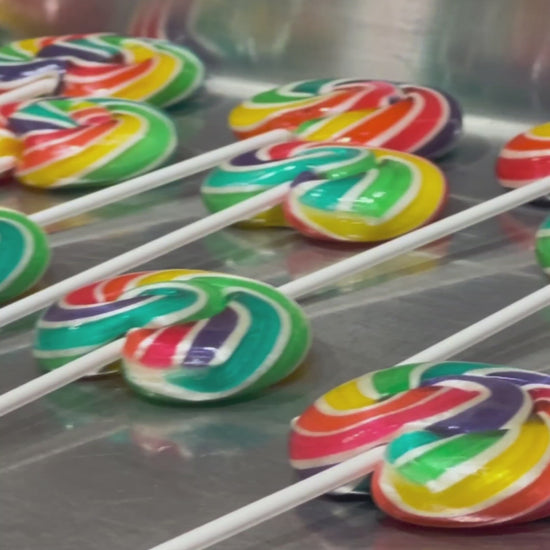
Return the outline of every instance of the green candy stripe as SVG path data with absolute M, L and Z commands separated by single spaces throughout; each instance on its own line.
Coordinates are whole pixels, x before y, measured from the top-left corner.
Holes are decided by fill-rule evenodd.
M 277 88 L 266 91 L 254 96 L 253 103 L 267 103 L 265 104 L 287 103 L 293 99 L 297 100 L 310 97 L 317 96 L 324 85 L 334 81 L 334 79 L 326 79 L 308 80 Z M 300 95 L 304 95 L 301 99 Z
M 413 187 L 415 176 L 407 165 L 390 160 L 386 160 L 378 165 L 377 169 L 361 175 L 335 180 L 322 180 L 316 185 L 307 189 L 299 198 L 300 203 L 305 206 L 331 212 L 340 211 L 345 206 L 347 211 L 360 216 L 377 220 L 383 220 L 401 203 L 405 206 L 407 195 Z M 351 196 L 350 201 L 345 200 L 346 195 Z
M 24 215 L 12 210 L 0 208 L 0 303 L 13 299 L 32 287 L 42 276 L 49 264 L 50 258 L 50 251 L 47 237 L 41 228 Z
M 547 217 L 540 227 L 536 235 L 535 251 L 537 260 L 544 271 L 548 271 L 550 267 L 550 217 Z
M 362 378 L 369 378 L 372 385 L 376 392 L 383 396 L 389 396 L 406 391 L 412 388 L 417 387 L 419 383 L 427 381 L 431 379 L 448 376 L 459 376 L 473 371 L 494 368 L 495 365 L 480 363 L 456 362 L 447 362 L 437 364 L 432 366 L 428 366 L 424 363 L 398 366 L 383 370 L 377 371 Z
M 415 483 L 422 485 L 438 479 L 446 472 L 479 455 L 500 441 L 506 432 L 471 433 L 448 438 L 441 437 L 424 431 L 418 431 L 405 434 L 392 441 L 386 450 L 386 458 L 397 470 L 403 477 Z M 424 448 L 427 449 L 422 454 L 414 453 L 414 457 L 396 466 L 396 463 L 404 454 Z
M 147 326 L 158 321 L 162 324 L 162 319 L 169 315 L 171 321 L 191 321 L 216 314 L 224 308 L 225 302 L 219 291 L 210 285 L 173 280 L 134 288 L 131 295 L 124 294 L 110 306 L 106 301 L 103 310 L 92 317 L 88 314 L 92 309 L 95 314 L 101 302 L 79 307 L 69 306 L 62 300 L 48 309 L 38 322 L 33 353 L 44 369 L 51 370 L 123 336 L 132 328 Z M 58 312 L 65 312 L 64 321 L 59 320 Z
M 309 145 L 305 148 L 303 142 L 297 142 L 296 147 L 289 149 L 285 158 L 276 158 L 275 151 L 277 146 L 264 148 L 233 158 L 210 173 L 201 187 L 201 194 L 206 207 L 212 212 L 219 211 L 276 186 L 290 183 L 303 172 L 312 171 L 319 173 L 328 178 L 343 178 L 352 174 L 363 173 L 376 165 L 374 155 L 365 148 L 340 146 L 336 147 Z
M 166 357 L 172 357 L 173 365 L 163 377 L 163 384 L 151 384 L 145 375 L 144 384 L 140 383 L 143 370 L 148 365 L 140 363 L 136 372 L 134 360 L 124 357 L 124 376 L 134 389 L 147 397 L 171 401 L 211 401 L 254 392 L 274 384 L 287 376 L 299 365 L 309 348 L 311 339 L 308 321 L 299 306 L 272 287 L 250 280 L 214 274 L 210 276 L 198 275 L 192 279 L 195 283 L 215 286 L 224 294 L 226 301 L 225 308 L 232 309 L 238 320 L 235 330 L 244 330 L 237 343 L 232 344 L 231 352 L 223 362 L 212 367 L 205 366 L 198 369 L 181 363 L 182 358 L 174 356 L 171 347 Z M 153 365 L 150 372 L 158 373 Z M 196 335 L 192 328 L 188 334 Z
M 99 159 L 93 164 L 86 166 L 61 182 L 51 184 L 52 187 L 78 185 L 108 186 L 119 181 L 133 177 L 150 170 L 164 163 L 173 153 L 177 144 L 175 127 L 169 118 L 157 109 L 147 104 L 114 98 L 101 98 L 38 100 L 14 112 L 13 118 L 20 117 L 27 121 L 35 121 L 40 129 L 40 123 L 47 122 L 60 128 L 77 128 L 81 126 L 71 116 L 76 106 L 84 101 L 105 108 L 113 117 L 126 116 L 139 120 L 140 130 L 134 135 L 125 135 L 117 145 L 117 149 L 112 152 L 109 157 Z M 71 158 L 74 152 L 68 143 L 63 157 L 56 152 L 56 162 Z M 18 173 L 24 181 L 25 173 Z M 29 170 L 32 176 L 33 167 Z

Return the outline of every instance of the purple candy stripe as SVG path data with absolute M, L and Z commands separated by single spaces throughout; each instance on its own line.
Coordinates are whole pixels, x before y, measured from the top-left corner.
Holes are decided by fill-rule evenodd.
M 550 375 L 544 373 L 516 370 L 504 370 L 501 372 L 496 372 L 488 373 L 487 376 L 507 381 L 520 386 L 534 384 L 539 384 L 550 385 Z
M 100 63 L 121 62 L 122 60 L 122 55 L 111 55 L 106 52 L 99 50 L 93 50 L 84 48 L 80 48 L 69 44 L 51 44 L 46 46 L 37 54 L 36 58 L 67 57 L 76 58 L 87 61 Z
M 114 314 L 123 309 L 151 300 L 151 296 L 144 296 L 125 300 L 90 306 L 80 307 L 73 309 L 66 309 L 57 305 L 51 306 L 44 314 L 42 321 L 49 322 L 57 322 L 74 321 L 84 319 L 95 316 L 110 314 Z
M 66 62 L 61 60 L 37 60 L 37 61 L 9 63 L 3 64 L 5 63 L 0 62 L 0 82 L 8 82 L 25 78 L 34 77 L 39 77 L 45 74 L 55 73 L 56 72 L 62 74 L 66 72 Z
M 266 163 L 273 162 L 273 159 L 261 160 L 257 155 L 257 151 L 250 151 L 237 156 L 231 159 L 230 164 L 236 166 L 250 166 L 261 165 Z
M 79 126 L 75 123 L 73 128 L 67 128 L 67 125 L 60 125 L 48 120 L 39 118 L 27 119 L 17 119 L 17 113 L 16 113 L 8 119 L 8 125 L 11 131 L 20 136 L 36 131 L 45 130 L 70 130 L 77 129 Z
M 461 380 L 473 382 L 486 388 L 489 392 L 489 397 L 478 404 L 459 413 L 452 417 L 430 425 L 429 430 L 446 436 L 473 432 L 492 431 L 502 429 L 521 409 L 528 398 L 518 386 L 496 378 L 490 378 L 471 376 L 458 376 L 456 377 L 446 377 L 427 381 L 421 386 L 428 386 L 437 385 L 443 381 Z
M 208 366 L 214 358 L 218 350 L 230 337 L 238 325 L 239 319 L 236 311 L 229 307 L 220 313 L 212 317 L 195 337 L 190 349 L 184 359 L 183 364 L 187 367 L 201 367 Z
M 435 136 L 423 146 L 414 152 L 417 155 L 425 157 L 436 157 L 448 151 L 456 140 L 462 129 L 462 114 L 459 105 L 455 99 L 439 90 L 433 90 L 437 93 L 441 95 L 443 100 L 446 100 L 449 106 L 449 118 L 447 122 Z

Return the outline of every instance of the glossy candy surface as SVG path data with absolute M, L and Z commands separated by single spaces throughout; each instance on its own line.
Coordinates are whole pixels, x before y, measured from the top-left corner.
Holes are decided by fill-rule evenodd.
M 318 400 L 293 422 L 290 444 L 291 463 L 302 474 L 308 475 L 375 447 L 386 445 L 385 459 L 376 466 L 372 476 L 339 492 L 368 492 L 385 512 L 401 520 L 424 525 L 447 527 L 466 527 L 523 522 L 547 516 L 550 512 L 550 375 L 488 364 L 449 362 L 399 366 L 370 373 L 333 389 Z
M 506 143 L 500 152 L 496 165 L 496 174 L 501 185 L 507 188 L 515 188 L 526 185 L 534 180 L 550 175 L 550 123 L 544 123 L 519 134 Z
M 212 401 L 254 392 L 273 384 L 287 376 L 300 364 L 310 346 L 309 325 L 301 309 L 292 301 L 268 285 L 241 277 L 198 271 L 173 270 L 124 275 L 96 283 L 73 292 L 47 310 L 38 323 L 34 354 L 45 369 L 51 370 L 121 337 L 126 337 L 123 354 L 122 369 L 125 379 L 139 393 L 152 398 L 176 402 Z
M 447 194 L 446 180 L 441 171 L 429 161 L 415 155 L 382 149 L 338 144 L 297 141 L 270 146 L 238 156 L 223 164 L 209 175 L 201 189 L 204 201 L 211 211 L 218 211 L 275 186 L 292 182 L 292 187 L 282 207 L 276 207 L 255 217 L 246 223 L 252 226 L 290 226 L 311 237 L 328 240 L 360 242 L 374 242 L 392 238 L 431 221 L 440 211 L 444 205 Z
M 359 79 L 321 79 L 296 82 L 258 94 L 235 108 L 230 114 L 229 125 L 239 138 L 245 138 L 276 128 L 284 128 L 295 131 L 300 139 L 317 141 L 328 140 L 348 144 L 384 147 L 428 157 L 438 157 L 453 148 L 461 132 L 462 120 L 459 104 L 452 97 L 438 90 L 418 86 L 393 84 L 389 82 Z
M 46 80 L 51 83 L 51 94 L 70 96 L 106 96 L 146 102 L 161 107 L 177 104 L 188 97 L 201 85 L 204 75 L 204 68 L 199 59 L 187 49 L 163 40 L 127 37 L 108 34 L 83 34 L 77 35 L 43 37 L 13 42 L 0 48 L 0 93 L 22 87 L 32 82 Z
M 285 219 L 296 229 L 308 236 L 319 239 L 353 242 L 376 242 L 393 238 L 413 230 L 433 220 L 443 208 L 447 195 L 447 185 L 443 173 L 432 163 L 418 156 L 382 149 L 369 149 L 368 164 L 363 172 L 345 177 L 309 172 L 303 173 L 295 179 L 284 203 Z
M 371 155 L 367 148 L 347 146 L 335 143 L 319 143 L 303 141 L 293 141 L 265 147 L 239 155 L 223 163 L 209 174 L 201 188 L 202 198 L 210 211 L 214 212 L 224 209 L 276 186 L 289 183 L 304 172 L 315 170 L 334 177 L 342 177 L 366 171 L 372 164 Z M 284 226 L 288 224 L 283 215 L 282 208 L 278 206 L 256 216 L 246 223 L 253 226 Z
M 49 265 L 50 255 L 47 237 L 39 226 L 38 226 L 23 214 L 10 209 L 0 208 L 0 303 L 5 302 L 21 294 L 31 288 L 41 277 Z
M 0 168 L 5 172 L 13 169 L 14 175 L 21 182 L 32 187 L 49 188 L 73 186 L 106 186 L 145 172 L 163 163 L 175 149 L 176 143 L 175 131 L 172 123 L 163 113 L 151 106 L 132 101 L 109 98 L 92 98 L 88 99 L 58 99 L 38 100 L 8 105 L 0 108 L 4 129 L 0 134 Z

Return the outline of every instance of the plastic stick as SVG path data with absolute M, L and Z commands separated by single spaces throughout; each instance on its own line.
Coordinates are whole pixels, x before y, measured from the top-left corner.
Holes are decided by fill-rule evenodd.
M 208 216 L 166 235 L 91 268 L 51 286 L 10 304 L 0 309 L 0 328 L 14 321 L 39 310 L 62 297 L 72 291 L 101 279 L 121 273 L 217 231 L 240 220 L 250 217 L 280 202 L 288 190 L 289 184 L 274 188 L 217 213 Z
M 396 257 L 401 254 L 415 249 L 498 215 L 549 193 L 550 189 L 550 176 L 536 182 L 489 200 L 389 241 L 330 266 L 314 272 L 282 286 L 280 290 L 291 297 L 308 295 L 344 277 L 350 276 L 364 270 Z
M 166 235 L 13 303 L 0 309 L 0 327 L 39 310 L 79 287 L 122 272 L 183 246 L 276 204 L 282 200 L 289 187 L 281 186 L 263 193 Z M 549 177 L 475 206 L 368 250 L 282 286 L 280 290 L 292 298 L 307 295 L 342 278 L 379 264 L 403 253 L 417 248 L 514 208 L 550 192 L 550 177 Z
M 372 469 L 376 463 L 383 459 L 384 447 L 379 447 L 352 458 L 347 461 L 308 478 L 243 507 L 220 518 L 155 547 L 150 550 L 195 550 L 208 547 L 239 533 L 256 525 L 337 488 L 363 475 Z
M 84 376 L 95 373 L 105 366 L 116 361 L 120 356 L 124 340 L 117 340 L 61 367 L 53 370 L 18 387 L 3 394 L 0 398 L 0 416 L 4 415 L 38 399 Z
M 362 476 L 367 469 L 360 470 L 361 461 L 371 465 L 383 457 L 384 447 L 378 447 L 376 458 L 368 451 L 317 474 L 306 480 L 310 482 L 306 490 L 303 485 L 304 481 L 299 482 L 177 537 L 155 547 L 150 550 L 198 550 L 206 548 L 283 513 L 316 497 L 336 489 Z M 523 298 L 400 363 L 435 362 L 447 359 L 525 318 L 550 304 L 550 284 Z
M 305 296 L 341 278 L 373 266 L 394 257 L 500 213 L 550 191 L 550 177 L 524 188 L 514 191 L 476 206 L 369 250 L 281 286 L 279 290 L 288 296 L 296 298 Z M 280 186 L 222 211 L 106 262 L 1 309 L 0 326 L 33 312 L 71 291 L 82 286 L 123 271 L 216 230 L 226 224 L 229 213 L 233 222 L 246 217 L 280 200 L 286 192 L 287 186 Z M 81 358 L 58 369 L 57 386 L 52 386 L 47 380 L 43 390 L 40 377 L 0 396 L 0 416 L 18 408 L 14 392 L 16 392 L 22 406 L 75 380 L 72 368 L 84 375 L 88 371 L 80 371 L 79 361 L 86 359 Z M 89 364 L 91 373 L 109 363 Z M 513 316 L 508 324 L 512 324 L 517 320 Z M 63 372 L 67 372 L 67 381 L 63 377 Z M 526 315 L 533 310 L 528 309 Z
M 251 150 L 287 140 L 293 137 L 292 133 L 286 130 L 274 130 L 257 136 L 233 143 L 179 162 L 84 196 L 55 206 L 29 216 L 36 224 L 47 226 L 98 208 L 106 205 L 159 187 L 181 178 L 190 176 L 212 168 L 231 157 L 236 156 Z

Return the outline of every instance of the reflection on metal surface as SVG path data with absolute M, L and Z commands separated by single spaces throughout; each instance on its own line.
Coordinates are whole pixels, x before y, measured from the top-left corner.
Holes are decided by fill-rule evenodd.
M 299 11 L 303 0 L 281 0 L 274 2 L 266 0 L 179 0 L 145 0 L 138 4 L 132 18 L 128 31 L 131 35 L 167 39 L 191 48 L 207 60 L 223 60 L 228 58 L 258 62 L 280 56 L 287 45 L 293 23 L 293 18 Z

